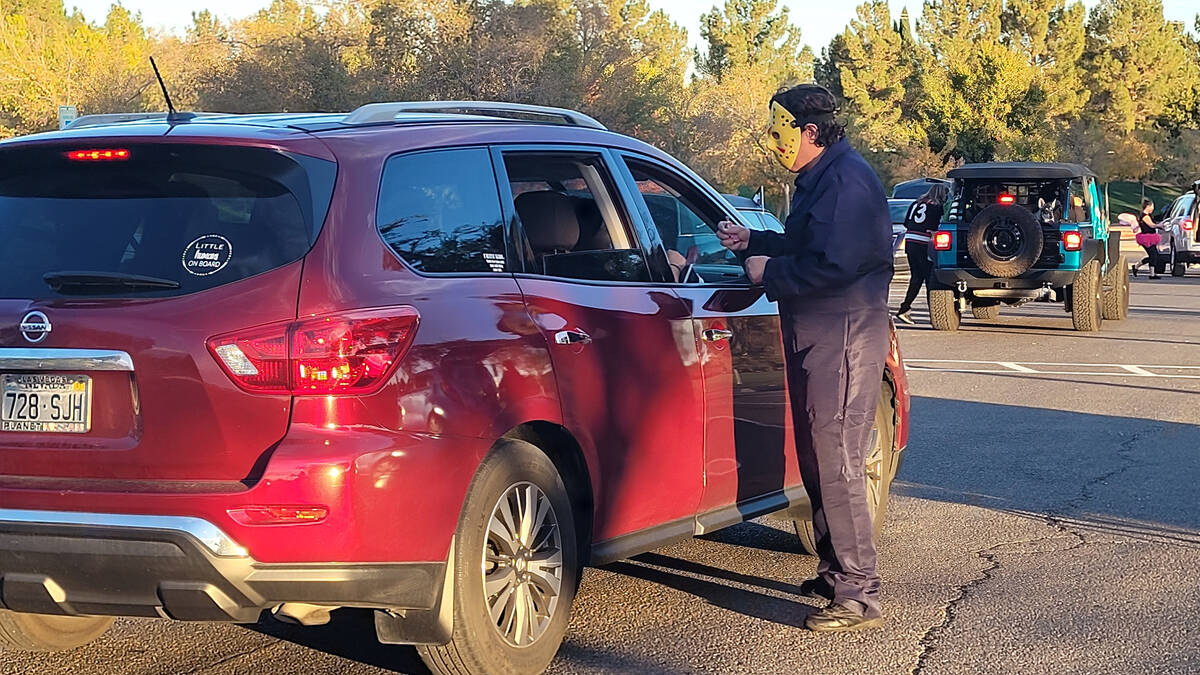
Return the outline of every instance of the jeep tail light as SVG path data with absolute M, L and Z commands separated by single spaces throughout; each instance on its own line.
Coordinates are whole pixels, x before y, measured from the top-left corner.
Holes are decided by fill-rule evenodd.
M 1015 196 L 1007 193 L 1003 193 L 998 196 L 998 203 L 1005 205 L 1011 205 L 1015 203 Z
M 944 231 L 939 231 L 934 234 L 933 241 L 934 249 L 938 251 L 949 251 L 952 247 L 952 233 Z
M 417 311 L 409 306 L 322 316 L 295 322 L 276 324 L 211 338 L 207 345 L 228 376 L 243 390 L 258 393 L 305 395 L 362 394 L 377 392 L 391 375 L 413 341 L 419 320 Z
M 324 506 L 317 506 L 305 505 L 299 506 L 277 505 L 251 505 L 226 510 L 228 514 L 234 521 L 244 525 L 279 525 L 316 523 L 325 519 L 328 514 L 328 508 Z
M 67 158 L 73 161 L 86 161 L 91 162 L 114 161 L 124 161 L 130 159 L 130 150 L 122 148 L 107 148 L 105 149 L 94 149 L 74 150 L 66 153 Z
M 1080 232 L 1074 231 L 1067 231 L 1062 234 L 1063 247 L 1065 251 L 1078 251 L 1082 249 L 1083 238 Z

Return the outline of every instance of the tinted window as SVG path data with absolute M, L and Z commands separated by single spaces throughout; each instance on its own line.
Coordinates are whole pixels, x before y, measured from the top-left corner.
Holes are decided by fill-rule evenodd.
M 628 165 L 665 247 L 678 253 L 686 259 L 700 265 L 723 264 L 738 265 L 735 254 L 722 246 L 715 232 L 716 225 L 725 215 L 713 207 L 698 191 L 656 167 L 629 159 Z
M 514 152 L 505 154 L 504 158 L 515 209 L 521 222 L 528 248 L 527 257 L 531 262 L 529 272 L 567 278 L 610 281 L 648 281 L 649 271 L 644 256 L 629 228 L 627 217 L 617 206 L 610 176 L 600 155 Z
M 432 273 L 459 272 L 502 272 L 506 269 L 503 239 L 503 219 L 490 154 L 482 147 L 401 155 L 389 159 L 384 170 L 378 206 L 377 225 L 383 240 L 400 258 L 419 271 Z
M 888 202 L 891 219 L 893 223 L 904 223 L 907 216 L 907 212 L 913 201 L 911 200 L 889 200 Z
M 78 147 L 13 148 L 0 151 L 0 265 L 0 297 L 37 299 L 78 295 L 157 296 L 196 292 L 256 275 L 299 259 L 309 250 L 324 218 L 336 172 L 334 163 L 262 149 L 206 146 L 132 145 L 119 149 L 128 154 L 115 161 L 81 161 L 67 156 Z M 153 277 L 148 285 L 144 279 L 131 286 L 133 277 Z

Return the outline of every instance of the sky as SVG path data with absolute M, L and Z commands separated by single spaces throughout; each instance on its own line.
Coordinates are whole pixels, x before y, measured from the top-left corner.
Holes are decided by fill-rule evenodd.
M 141 13 L 144 22 L 150 27 L 179 32 L 190 23 L 192 12 L 206 9 L 223 18 L 246 16 L 268 5 L 270 0 L 122 0 L 121 4 L 133 11 Z M 843 30 L 854 15 L 855 0 L 785 0 L 781 3 L 790 8 L 792 21 L 801 28 L 802 39 L 818 54 L 835 35 Z M 723 0 L 649 0 L 652 8 L 665 10 L 672 19 L 686 28 L 693 45 L 699 41 L 699 17 L 715 4 L 723 4 Z M 1168 19 L 1182 20 L 1190 30 L 1200 6 L 1198 0 L 1164 0 L 1164 11 Z M 102 21 L 114 0 L 65 0 L 65 5 L 78 7 L 90 21 Z M 895 16 L 907 5 L 914 16 L 919 15 L 922 0 L 891 0 L 890 4 Z M 1092 7 L 1099 0 L 1084 0 L 1085 5 Z

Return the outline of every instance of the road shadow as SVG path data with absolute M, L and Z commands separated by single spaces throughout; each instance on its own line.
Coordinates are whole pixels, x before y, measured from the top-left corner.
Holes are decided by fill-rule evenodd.
M 306 627 L 282 623 L 266 615 L 256 624 L 244 626 L 250 630 L 298 645 L 306 647 L 390 672 L 408 675 L 430 675 L 430 671 L 421 660 L 414 647 L 401 645 L 387 645 L 379 643 L 376 638 L 372 611 L 363 609 L 342 609 L 333 612 L 331 622 L 327 625 Z
M 769 551 L 784 553 L 802 553 L 795 532 L 786 531 L 753 522 L 744 522 L 733 526 L 703 535 L 700 538 L 708 541 Z
M 1154 533 L 1165 539 L 1200 538 L 1200 502 L 1194 498 L 1200 479 L 1200 426 L 1143 419 L 1008 405 L 913 396 L 911 432 L 905 462 L 893 490 L 898 494 L 1017 512 L 1074 519 L 1123 536 Z M 1128 391 L 1129 385 L 1112 385 Z M 1192 404 L 1200 407 L 1200 396 Z
M 631 560 L 614 563 L 602 567 L 607 571 L 667 587 L 693 595 L 719 607 L 747 616 L 795 628 L 803 628 L 806 618 L 820 609 L 807 603 L 780 598 L 768 594 L 727 585 L 689 576 L 648 564 L 640 560 L 643 556 Z M 686 561 L 674 559 L 671 569 L 679 569 Z M 709 568 L 727 575 L 735 574 L 727 571 Z M 756 577 L 747 578 L 762 581 Z

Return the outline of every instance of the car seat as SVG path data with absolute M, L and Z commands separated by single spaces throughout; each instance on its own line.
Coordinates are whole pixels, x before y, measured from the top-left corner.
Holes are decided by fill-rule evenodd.
M 513 202 L 524 229 L 536 266 L 544 272 L 544 260 L 546 256 L 573 251 L 580 241 L 581 229 L 575 204 L 571 197 L 552 191 L 537 191 L 520 194 Z

